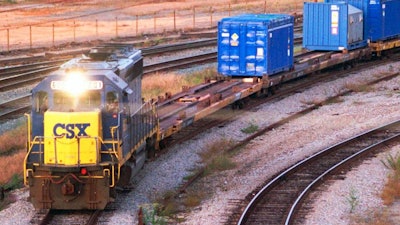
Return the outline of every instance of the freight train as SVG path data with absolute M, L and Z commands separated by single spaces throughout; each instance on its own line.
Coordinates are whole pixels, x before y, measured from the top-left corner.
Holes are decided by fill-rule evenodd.
M 172 112 L 164 112 L 175 108 L 159 108 L 163 105 L 172 105 L 172 101 L 159 103 L 154 101 L 144 102 L 141 96 L 141 80 L 143 73 L 143 59 L 140 51 L 127 44 L 106 44 L 93 49 L 87 55 L 70 60 L 38 84 L 32 91 L 32 109 L 28 117 L 28 131 L 27 152 L 24 162 L 24 181 L 30 191 L 29 199 L 36 209 L 104 209 L 108 203 L 113 201 L 116 195 L 116 188 L 128 185 L 132 176 L 138 172 L 148 158 L 154 157 L 160 141 L 198 120 L 230 104 L 234 104 L 253 94 L 266 93 L 273 87 L 287 81 L 336 65 L 366 57 L 400 46 L 396 32 L 389 32 L 380 39 L 372 39 L 373 35 L 365 33 L 365 26 L 377 28 L 371 25 L 366 25 L 365 13 L 350 4 L 352 0 L 345 3 L 305 3 L 303 39 L 311 42 L 304 41 L 304 47 L 324 52 L 333 50 L 337 52 L 319 56 L 303 62 L 294 59 L 294 19 L 291 15 L 275 14 L 249 14 L 225 18 L 218 22 L 218 72 L 226 81 L 219 79 L 215 84 L 228 83 L 222 86 L 224 91 L 230 90 L 229 95 L 221 92 L 209 93 L 202 97 L 197 96 L 200 90 L 204 90 L 213 84 L 203 85 L 191 92 L 191 101 L 180 101 L 178 96 L 185 96 L 184 91 L 176 96 L 178 108 L 184 108 L 184 104 L 190 104 L 188 113 L 179 113 L 177 121 L 172 121 Z M 387 11 L 389 6 L 374 0 L 363 0 L 367 4 Z M 163 124 L 159 117 L 163 111 L 171 124 Z M 399 4 L 392 4 L 390 11 L 400 12 Z M 385 28 L 389 27 L 390 20 L 384 19 Z M 254 79 L 244 85 L 245 80 L 250 77 Z M 197 109 L 195 99 L 200 99 Z

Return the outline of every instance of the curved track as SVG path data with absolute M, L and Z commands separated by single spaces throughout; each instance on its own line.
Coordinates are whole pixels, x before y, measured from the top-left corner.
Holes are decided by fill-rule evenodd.
M 291 167 L 277 176 L 260 190 L 254 197 L 244 211 L 238 223 L 239 225 L 250 224 L 291 224 L 295 221 L 300 224 L 301 218 L 298 218 L 296 213 L 304 198 L 309 192 L 329 176 L 336 174 L 341 174 L 345 165 L 348 169 L 357 159 L 368 156 L 369 153 L 383 148 L 394 141 L 399 141 L 400 131 L 400 120 L 394 122 L 363 133 L 317 153 Z M 340 167 L 342 170 L 338 171 Z

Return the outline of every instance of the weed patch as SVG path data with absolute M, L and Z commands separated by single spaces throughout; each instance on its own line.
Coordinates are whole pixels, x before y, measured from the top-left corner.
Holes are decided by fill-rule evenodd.
M 0 136 L 0 157 L 14 154 L 17 151 L 25 148 L 27 136 L 26 133 L 26 127 L 21 125 L 15 129 L 10 131 L 6 132 Z
M 392 217 L 390 213 L 384 210 L 375 210 L 371 212 L 364 213 L 361 215 L 354 215 L 350 217 L 351 221 L 351 223 L 349 224 L 366 225 L 396 225 L 397 223 L 390 218 Z
M 400 157 L 398 153 L 394 156 L 390 155 L 390 154 L 386 156 L 385 160 L 381 160 L 381 161 L 385 167 L 392 170 L 392 172 L 389 176 L 387 181 L 381 193 L 381 197 L 385 205 L 389 205 L 393 204 L 395 200 L 400 198 Z
M 252 123 L 251 123 L 245 128 L 241 129 L 241 133 L 242 132 L 246 134 L 250 134 L 256 132 L 259 128 L 256 124 Z
M 216 73 L 215 68 L 206 68 L 206 69 L 186 75 L 182 75 L 170 73 L 171 74 L 158 73 L 148 76 L 143 77 L 142 84 L 142 95 L 146 100 L 151 99 L 156 99 L 160 96 L 164 96 L 165 93 L 169 93 L 174 94 L 182 91 L 182 87 L 187 86 L 189 87 L 204 83 L 204 80 L 208 77 L 212 77 Z
M 145 224 L 159 225 L 163 225 L 167 223 L 166 222 L 165 218 L 164 218 L 159 215 L 160 213 L 161 208 L 159 204 L 148 204 L 142 206 L 143 216 L 144 214 L 144 220 Z

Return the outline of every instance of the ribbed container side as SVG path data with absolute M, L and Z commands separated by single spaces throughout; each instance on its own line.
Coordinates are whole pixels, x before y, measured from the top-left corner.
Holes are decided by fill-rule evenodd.
M 400 25 L 398 21 L 400 21 L 400 0 L 325 0 L 325 2 L 330 3 L 346 2 L 362 10 L 364 17 L 364 39 L 374 42 L 381 41 L 393 38 L 400 36 Z
M 225 18 L 218 22 L 218 72 L 223 75 L 228 76 L 253 77 L 259 77 L 265 75 L 270 75 L 284 71 L 289 70 L 293 67 L 293 31 L 294 17 L 289 15 L 279 14 L 246 14 L 237 16 Z
M 303 47 L 312 50 L 334 51 L 349 50 L 361 47 L 366 46 L 366 42 L 363 38 L 363 15 L 362 11 L 346 3 L 317 3 L 308 2 L 304 3 L 303 24 Z

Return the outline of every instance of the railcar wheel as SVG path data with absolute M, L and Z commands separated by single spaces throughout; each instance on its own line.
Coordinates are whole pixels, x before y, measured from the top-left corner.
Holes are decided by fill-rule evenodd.
M 0 201 L 4 200 L 5 196 L 4 189 L 3 187 L 0 187 Z
M 150 138 L 149 137 L 146 141 L 146 144 L 147 158 L 150 159 L 150 160 L 155 158 L 156 154 L 156 137 L 154 136 Z

